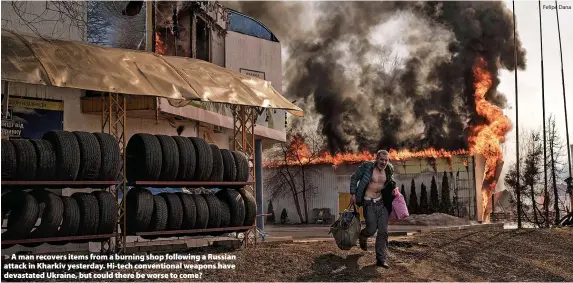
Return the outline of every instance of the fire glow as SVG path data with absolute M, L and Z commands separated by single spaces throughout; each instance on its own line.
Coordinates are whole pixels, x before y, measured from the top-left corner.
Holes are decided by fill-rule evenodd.
M 492 80 L 491 73 L 486 70 L 487 64 L 483 58 L 478 58 L 473 68 L 474 78 L 474 85 L 475 91 L 474 96 L 477 114 L 487 119 L 487 124 L 478 126 L 471 129 L 472 134 L 469 139 L 470 149 L 471 154 L 482 154 L 485 158 L 485 172 L 482 190 L 483 220 L 488 223 L 491 208 L 488 204 L 490 203 L 491 197 L 496 187 L 501 169 L 502 161 L 503 157 L 501 148 L 501 144 L 505 141 L 505 136 L 511 127 L 511 122 L 503 113 L 501 109 L 489 103 L 485 98 L 486 94 L 492 85 Z
M 167 49 L 167 45 L 162 41 L 158 32 L 155 32 L 155 53 L 162 54 L 162 55 L 166 54 Z

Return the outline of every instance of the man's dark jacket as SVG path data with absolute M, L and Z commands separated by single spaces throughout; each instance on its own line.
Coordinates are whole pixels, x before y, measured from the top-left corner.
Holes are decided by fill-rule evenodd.
M 374 161 L 367 161 L 362 163 L 356 171 L 351 177 L 350 184 L 350 194 L 356 196 L 356 203 L 359 207 L 363 205 L 365 192 L 368 185 L 371 181 L 376 164 Z M 393 192 L 396 187 L 396 183 L 393 179 L 394 168 L 389 162 L 385 168 L 386 178 L 386 182 L 381 192 L 384 205 L 387 209 L 389 216 L 392 211 L 392 202 L 395 197 Z

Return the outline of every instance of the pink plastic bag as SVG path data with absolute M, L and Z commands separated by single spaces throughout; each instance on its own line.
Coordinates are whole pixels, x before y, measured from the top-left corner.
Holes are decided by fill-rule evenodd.
M 394 199 L 392 203 L 392 212 L 390 216 L 390 220 L 401 220 L 406 218 L 410 215 L 409 214 L 406 202 L 404 197 L 400 192 L 398 187 L 396 187 L 394 191 L 395 198 Z

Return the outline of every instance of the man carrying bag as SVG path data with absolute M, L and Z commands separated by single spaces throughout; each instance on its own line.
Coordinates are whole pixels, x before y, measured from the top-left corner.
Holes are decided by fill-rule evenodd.
M 356 245 L 360 235 L 361 229 L 360 215 L 357 210 L 356 205 L 352 205 L 354 210 L 349 210 L 350 204 L 341 215 L 339 219 L 332 224 L 330 228 L 329 234 L 332 233 L 336 243 L 339 248 L 343 250 L 349 250 Z
M 377 233 L 375 248 L 376 254 L 376 265 L 388 268 L 388 221 L 392 211 L 392 207 L 395 196 L 393 192 L 396 187 L 396 183 L 393 179 L 394 168 L 389 162 L 389 153 L 385 150 L 379 150 L 376 155 L 376 160 L 363 162 L 351 177 L 350 188 L 351 199 L 350 202 L 353 205 L 363 206 L 363 209 L 366 226 L 361 232 L 359 237 L 360 247 L 366 251 L 368 238 Z

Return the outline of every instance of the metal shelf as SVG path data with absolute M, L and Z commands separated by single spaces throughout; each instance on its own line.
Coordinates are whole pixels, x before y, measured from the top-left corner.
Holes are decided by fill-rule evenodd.
M 119 184 L 121 181 L 24 181 L 2 180 L 1 183 L 2 186 L 18 186 L 39 187 L 43 188 L 54 187 L 63 188 L 61 187 L 70 188 L 105 188 L 110 186 Z
M 99 235 L 95 235 L 75 236 L 60 237 L 38 238 L 29 239 L 7 240 L 2 240 L 1 243 L 3 245 L 12 245 L 32 243 L 40 243 L 38 242 L 46 243 L 64 241 L 87 240 L 92 239 L 96 239 L 111 238 L 116 236 L 116 234 L 103 234 Z
M 240 187 L 254 184 L 254 182 L 220 182 L 198 181 L 133 181 L 128 183 L 131 186 L 147 186 L 159 188 L 162 187 L 222 187 Z
M 254 225 L 252 226 L 239 226 L 235 227 L 213 228 L 202 229 L 180 230 L 159 231 L 147 232 L 136 232 L 134 236 L 141 236 L 162 235 L 166 235 L 189 234 L 196 234 L 210 232 L 222 232 L 226 231 L 230 232 L 241 231 L 257 228 Z

